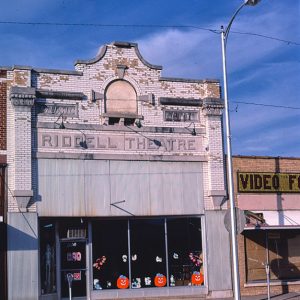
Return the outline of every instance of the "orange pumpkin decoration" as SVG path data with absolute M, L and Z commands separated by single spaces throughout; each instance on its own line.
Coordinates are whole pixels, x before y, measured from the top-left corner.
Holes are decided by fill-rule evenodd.
M 127 289 L 129 286 L 129 281 L 127 277 L 122 275 L 117 279 L 117 287 L 120 289 Z
M 157 287 L 164 287 L 166 284 L 166 276 L 165 276 L 162 274 L 156 274 L 155 278 L 154 279 L 154 285 Z
M 202 285 L 204 281 L 204 277 L 202 273 L 198 272 L 194 272 L 192 275 L 192 284 L 195 285 Z

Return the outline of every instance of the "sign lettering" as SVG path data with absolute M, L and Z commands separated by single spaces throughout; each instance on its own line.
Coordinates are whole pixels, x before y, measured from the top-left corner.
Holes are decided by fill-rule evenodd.
M 238 172 L 238 191 L 241 192 L 250 193 L 254 192 L 259 193 L 300 193 L 300 173 L 254 173 Z
M 75 134 L 49 133 L 40 132 L 38 135 L 38 150 L 46 149 L 59 150 L 83 149 L 93 151 L 118 151 L 141 152 L 155 152 L 159 151 L 180 153 L 185 152 L 201 151 L 201 140 L 203 139 L 192 137 L 180 137 L 172 138 L 160 136 L 160 137 L 149 137 L 133 135 L 112 135 L 100 133 L 98 134 Z

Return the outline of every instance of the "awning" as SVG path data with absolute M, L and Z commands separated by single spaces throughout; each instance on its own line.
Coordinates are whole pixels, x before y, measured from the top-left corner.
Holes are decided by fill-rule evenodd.
M 294 211 L 288 210 L 290 211 L 251 211 L 251 213 L 255 214 L 261 217 L 261 215 L 263 220 L 264 218 L 264 222 L 255 221 L 251 220 L 251 222 L 246 224 L 244 230 L 263 229 L 261 230 L 274 229 L 300 229 L 300 210 Z

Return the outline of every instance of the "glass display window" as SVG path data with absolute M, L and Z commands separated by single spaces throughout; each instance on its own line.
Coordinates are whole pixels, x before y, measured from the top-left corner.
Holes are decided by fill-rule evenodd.
M 39 226 L 40 236 L 40 265 L 41 287 L 41 294 L 47 294 L 56 292 L 56 255 L 55 250 L 56 252 L 55 241 L 55 222 L 48 220 L 40 220 Z
M 265 282 L 267 278 L 265 266 L 269 262 L 270 275 L 270 279 L 275 281 L 278 280 L 300 280 L 300 230 L 295 229 L 288 230 L 281 229 L 283 230 L 250 230 L 244 233 L 245 237 L 245 250 L 247 282 L 256 281 Z
M 92 226 L 93 246 L 93 289 L 96 290 L 108 289 L 127 288 L 129 287 L 129 265 L 128 242 L 128 220 L 103 220 L 94 222 Z
M 132 279 L 131 284 L 131 288 L 161 287 L 166 286 L 166 255 L 165 238 L 164 219 L 138 219 L 130 221 L 131 270 L 131 275 Z
M 93 290 L 117 289 L 160 288 L 171 286 L 200 286 L 204 284 L 203 256 L 202 246 L 201 221 L 200 217 L 179 218 L 146 218 L 92 221 Z
M 204 281 L 203 258 L 201 227 L 201 219 L 196 217 L 189 218 L 173 218 L 167 220 L 168 259 L 169 263 L 169 284 L 171 287 L 176 286 L 203 285 Z

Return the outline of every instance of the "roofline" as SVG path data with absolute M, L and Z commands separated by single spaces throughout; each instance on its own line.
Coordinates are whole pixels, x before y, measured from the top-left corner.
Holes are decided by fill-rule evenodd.
M 82 76 L 83 74 L 83 73 L 78 71 L 72 70 L 53 69 L 43 68 L 34 68 L 31 66 L 18 65 L 14 65 L 12 66 L 0 66 L 0 70 L 12 71 L 15 70 L 27 70 L 38 73 L 49 73 L 56 74 L 69 75 L 73 75 Z
M 138 57 L 143 63 L 145 65 L 152 69 L 162 70 L 163 67 L 159 65 L 155 65 L 150 63 L 143 58 L 138 48 L 138 43 L 126 42 L 119 41 L 115 41 L 110 44 L 111 45 L 121 48 L 134 48 L 135 52 Z M 98 55 L 94 58 L 86 60 L 76 60 L 74 64 L 75 66 L 78 64 L 92 64 L 97 62 L 103 58 L 107 50 L 108 46 L 109 45 L 104 45 L 101 49 Z
M 296 160 L 300 160 L 300 157 L 295 157 L 279 156 L 260 156 L 252 155 L 254 156 L 248 155 L 233 155 L 233 158 L 239 158 L 243 159 L 243 158 L 247 159 L 251 158 L 249 159 L 285 159 Z

